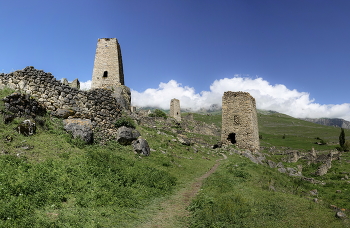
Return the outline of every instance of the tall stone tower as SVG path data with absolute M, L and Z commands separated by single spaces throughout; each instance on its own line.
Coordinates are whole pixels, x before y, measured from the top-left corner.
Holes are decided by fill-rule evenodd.
M 112 88 L 117 86 L 124 85 L 124 77 L 122 60 L 121 49 L 117 39 L 115 38 L 102 38 L 98 39 L 95 57 L 94 64 L 92 79 L 92 83 L 91 87 L 92 89 L 99 88 Z
M 238 148 L 244 149 L 248 149 L 253 152 L 259 150 L 260 145 L 259 140 L 258 125 L 256 107 L 255 99 L 247 92 L 236 92 L 228 91 L 223 94 L 222 100 L 222 125 L 221 140 L 223 144 L 236 144 Z
M 170 105 L 170 109 L 169 116 L 174 118 L 178 121 L 181 121 L 181 115 L 180 106 L 180 102 L 179 100 L 174 98 L 174 99 L 171 100 Z

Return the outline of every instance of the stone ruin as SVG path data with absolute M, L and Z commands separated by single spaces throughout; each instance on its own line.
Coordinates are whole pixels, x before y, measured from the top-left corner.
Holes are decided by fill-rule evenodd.
M 47 110 L 53 112 L 64 109 L 65 110 L 71 110 L 76 117 L 82 117 L 86 119 L 91 119 L 93 127 L 104 127 L 108 128 L 114 125 L 115 120 L 119 118 L 121 114 L 122 108 L 117 98 L 113 97 L 112 91 L 104 89 L 95 89 L 88 91 L 82 91 L 64 84 L 58 80 L 50 73 L 35 69 L 35 68 L 31 66 L 8 74 L 0 74 L 0 89 L 7 87 L 13 89 L 22 94 L 28 94 L 25 96 L 30 101 L 34 98 Z M 3 100 L 10 110 L 13 109 L 15 114 L 19 111 L 27 114 L 32 112 L 22 101 L 24 100 L 24 96 L 14 94 L 8 98 Z M 41 106 L 35 105 L 37 107 Z
M 80 81 L 77 79 L 76 79 L 71 82 L 70 82 L 65 78 L 64 78 L 61 80 L 62 84 L 70 86 L 70 87 L 80 89 Z
M 115 38 L 102 38 L 98 39 L 95 57 L 94 64 L 92 79 L 92 83 L 91 87 L 92 89 L 97 88 L 108 88 L 120 85 L 124 85 L 124 77 L 122 60 L 121 49 L 117 39 Z
M 124 78 L 122 60 L 120 46 L 116 38 L 104 38 L 98 40 L 93 72 L 92 88 L 88 91 L 80 91 L 80 81 L 76 78 L 73 82 L 69 83 L 67 79 L 57 80 L 51 73 L 47 73 L 42 70 L 38 70 L 31 66 L 25 68 L 8 74 L 0 73 L 0 89 L 7 87 L 17 91 L 2 100 L 5 104 L 5 111 L 2 112 L 5 124 L 13 120 L 17 115 L 35 119 L 37 115 L 42 115 L 47 110 L 52 115 L 66 120 L 63 121 L 66 130 L 71 132 L 74 137 L 79 137 L 88 143 L 92 143 L 94 138 L 99 139 L 101 144 L 111 140 L 118 140 L 121 135 L 115 127 L 116 121 L 121 118 L 123 112 L 127 114 L 131 112 L 131 96 L 130 89 L 124 85 Z M 132 140 L 138 140 L 134 146 L 137 153 L 141 153 L 140 146 L 143 148 L 142 154 L 148 156 L 149 152 L 148 144 L 144 142 L 146 140 L 135 138 Z
M 181 121 L 181 117 L 180 102 L 179 100 L 174 98 L 174 99 L 171 100 L 170 105 L 170 109 L 169 116 L 174 118 L 178 121 Z
M 124 76 L 122 58 L 121 49 L 117 39 L 115 38 L 99 38 L 97 44 L 92 77 L 92 81 L 91 88 L 94 89 L 99 88 L 108 89 L 113 91 L 113 96 L 117 98 L 121 106 L 126 110 L 130 110 L 131 104 L 131 94 L 130 90 L 124 83 Z
M 256 106 L 255 100 L 249 93 L 245 92 L 236 92 L 228 91 L 223 94 L 222 100 L 222 125 L 221 140 L 222 144 L 236 144 L 238 148 L 244 149 L 248 149 L 253 152 L 259 151 L 260 143 L 259 144 L 258 124 Z

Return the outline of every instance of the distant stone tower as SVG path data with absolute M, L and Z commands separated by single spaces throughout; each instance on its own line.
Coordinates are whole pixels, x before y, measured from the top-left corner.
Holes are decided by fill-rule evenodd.
M 260 145 L 259 140 L 258 125 L 256 107 L 255 99 L 247 92 L 233 92 L 229 91 L 224 93 L 222 100 L 222 127 L 221 140 L 223 144 L 236 144 L 238 148 L 251 150 L 253 152 L 259 150 Z
M 115 38 L 102 38 L 98 39 L 95 57 L 94 64 L 91 89 L 100 88 L 112 88 L 120 85 L 124 85 L 124 77 L 122 60 L 121 49 L 117 39 Z
M 171 100 L 170 105 L 170 109 L 169 116 L 174 118 L 178 121 L 181 121 L 181 115 L 180 106 L 180 102 L 179 100 L 174 98 L 174 99 Z

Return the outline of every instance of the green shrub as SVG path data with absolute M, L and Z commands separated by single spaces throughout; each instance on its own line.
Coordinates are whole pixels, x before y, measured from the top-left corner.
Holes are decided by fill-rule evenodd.
M 349 151 L 350 149 L 350 141 L 348 140 L 346 140 L 343 146 L 343 150 L 345 151 Z
M 115 126 L 118 128 L 122 126 L 128 127 L 131 128 L 136 128 L 136 126 L 134 120 L 127 116 L 128 117 L 122 117 L 115 122 Z
M 156 109 L 155 108 L 154 113 L 149 114 L 150 117 L 160 117 L 167 118 L 167 117 L 166 113 L 158 109 Z

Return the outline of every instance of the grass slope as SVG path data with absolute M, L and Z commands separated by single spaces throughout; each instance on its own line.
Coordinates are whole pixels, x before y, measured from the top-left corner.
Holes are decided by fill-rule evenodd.
M 148 141 L 153 150 L 150 157 L 140 157 L 134 154 L 131 146 L 122 146 L 115 142 L 110 142 L 107 146 L 93 145 L 85 145 L 79 140 L 73 140 L 64 130 L 60 120 L 46 116 L 37 119 L 41 124 L 37 130 L 37 134 L 27 137 L 18 134 L 14 129 L 21 119 L 17 119 L 6 126 L 1 119 L 0 124 L 0 227 L 129 227 L 145 218 L 145 208 L 157 199 L 166 196 L 208 170 L 215 161 L 215 153 L 208 159 L 202 159 L 203 155 L 207 156 L 208 149 L 204 148 L 200 153 L 196 153 L 191 149 L 177 142 L 171 141 L 174 137 L 170 135 L 159 135 L 156 130 L 138 127 L 139 131 Z M 2 89 L 0 97 L 4 97 L 14 91 Z
M 266 166 L 257 165 L 236 154 L 228 154 L 228 159 L 220 166 L 218 171 L 206 180 L 202 190 L 189 208 L 193 214 L 190 227 L 350 227 L 349 220 L 340 220 L 334 217 L 336 211 L 330 210 L 330 205 L 335 205 L 345 211 L 350 210 L 350 195 L 349 182 L 345 177 L 350 174 L 350 159 L 349 152 L 342 153 L 341 160 L 332 161 L 332 167 L 325 176 L 318 177 L 313 174 L 320 164 L 314 164 L 308 165 L 306 160 L 301 159 L 296 163 L 283 162 L 284 155 L 269 155 L 269 147 L 283 151 L 289 149 L 307 153 L 313 146 L 320 154 L 335 150 L 340 132 L 340 128 L 319 125 L 293 118 L 284 114 L 267 112 L 258 114 L 259 132 L 262 138 L 261 145 L 267 148 L 263 152 L 267 158 L 278 162 L 282 161 L 285 167 L 296 167 L 301 164 L 303 168 L 303 175 L 325 182 L 326 185 L 314 184 L 304 181 L 297 177 L 290 177 Z M 221 115 L 208 117 L 205 121 L 219 124 Z M 320 142 L 320 138 L 329 143 L 328 145 L 318 145 L 313 143 Z M 313 197 L 309 192 L 315 188 L 319 194 Z M 207 118 L 202 115 L 194 115 L 195 119 Z M 350 131 L 346 130 L 347 139 L 349 139 Z M 227 153 L 227 148 L 221 151 Z M 313 202 L 316 197 L 317 203 Z
M 217 159 L 222 157 L 219 153 L 226 153 L 228 157 L 213 175 L 206 180 L 198 196 L 188 209 L 193 213 L 191 218 L 178 218 L 178 225 L 196 227 L 343 227 L 350 224 L 334 218 L 334 212 L 327 207 L 332 202 L 348 210 L 349 194 L 346 183 L 340 181 L 342 170 L 350 170 L 344 153 L 344 162 L 334 162 L 329 174 L 319 178 L 328 182 L 325 186 L 315 185 L 287 176 L 265 166 L 259 166 L 236 154 L 231 154 L 226 150 L 216 150 L 198 145 L 192 146 L 185 146 L 174 140 L 174 134 L 159 134 L 158 129 L 137 126 L 143 137 L 147 139 L 152 149 L 151 156 L 142 158 L 134 154 L 131 146 L 122 146 L 113 141 L 104 146 L 96 145 L 85 145 L 79 140 L 74 140 L 64 131 L 60 120 L 47 116 L 38 118 L 39 127 L 36 135 L 29 137 L 22 136 L 13 130 L 21 119 L 16 119 L 13 123 L 6 125 L 0 119 L 0 227 L 140 227 L 154 215 L 163 201 L 192 184 L 196 178 L 201 176 L 212 167 Z M 317 150 L 334 148 L 334 146 L 320 146 L 312 144 L 317 136 L 330 142 L 337 140 L 340 130 L 299 120 L 281 114 L 259 115 L 260 133 L 262 137 L 261 145 L 293 148 L 307 150 L 314 146 Z M 220 126 L 222 115 L 204 115 L 194 114 L 195 119 Z M 319 192 L 319 203 L 314 203 L 308 192 L 316 188 Z M 12 90 L 0 90 L 0 97 L 6 96 Z M 342 193 L 335 193 L 340 188 Z
M 235 154 L 230 156 L 228 160 L 218 168 L 220 169 L 207 179 L 202 190 L 198 196 L 192 203 L 188 210 L 193 211 L 193 216 L 190 227 L 345 227 L 346 224 L 334 217 L 334 212 L 321 203 L 314 203 L 306 193 L 316 187 L 311 184 L 294 179 L 270 169 L 268 167 L 254 164 L 247 159 Z

